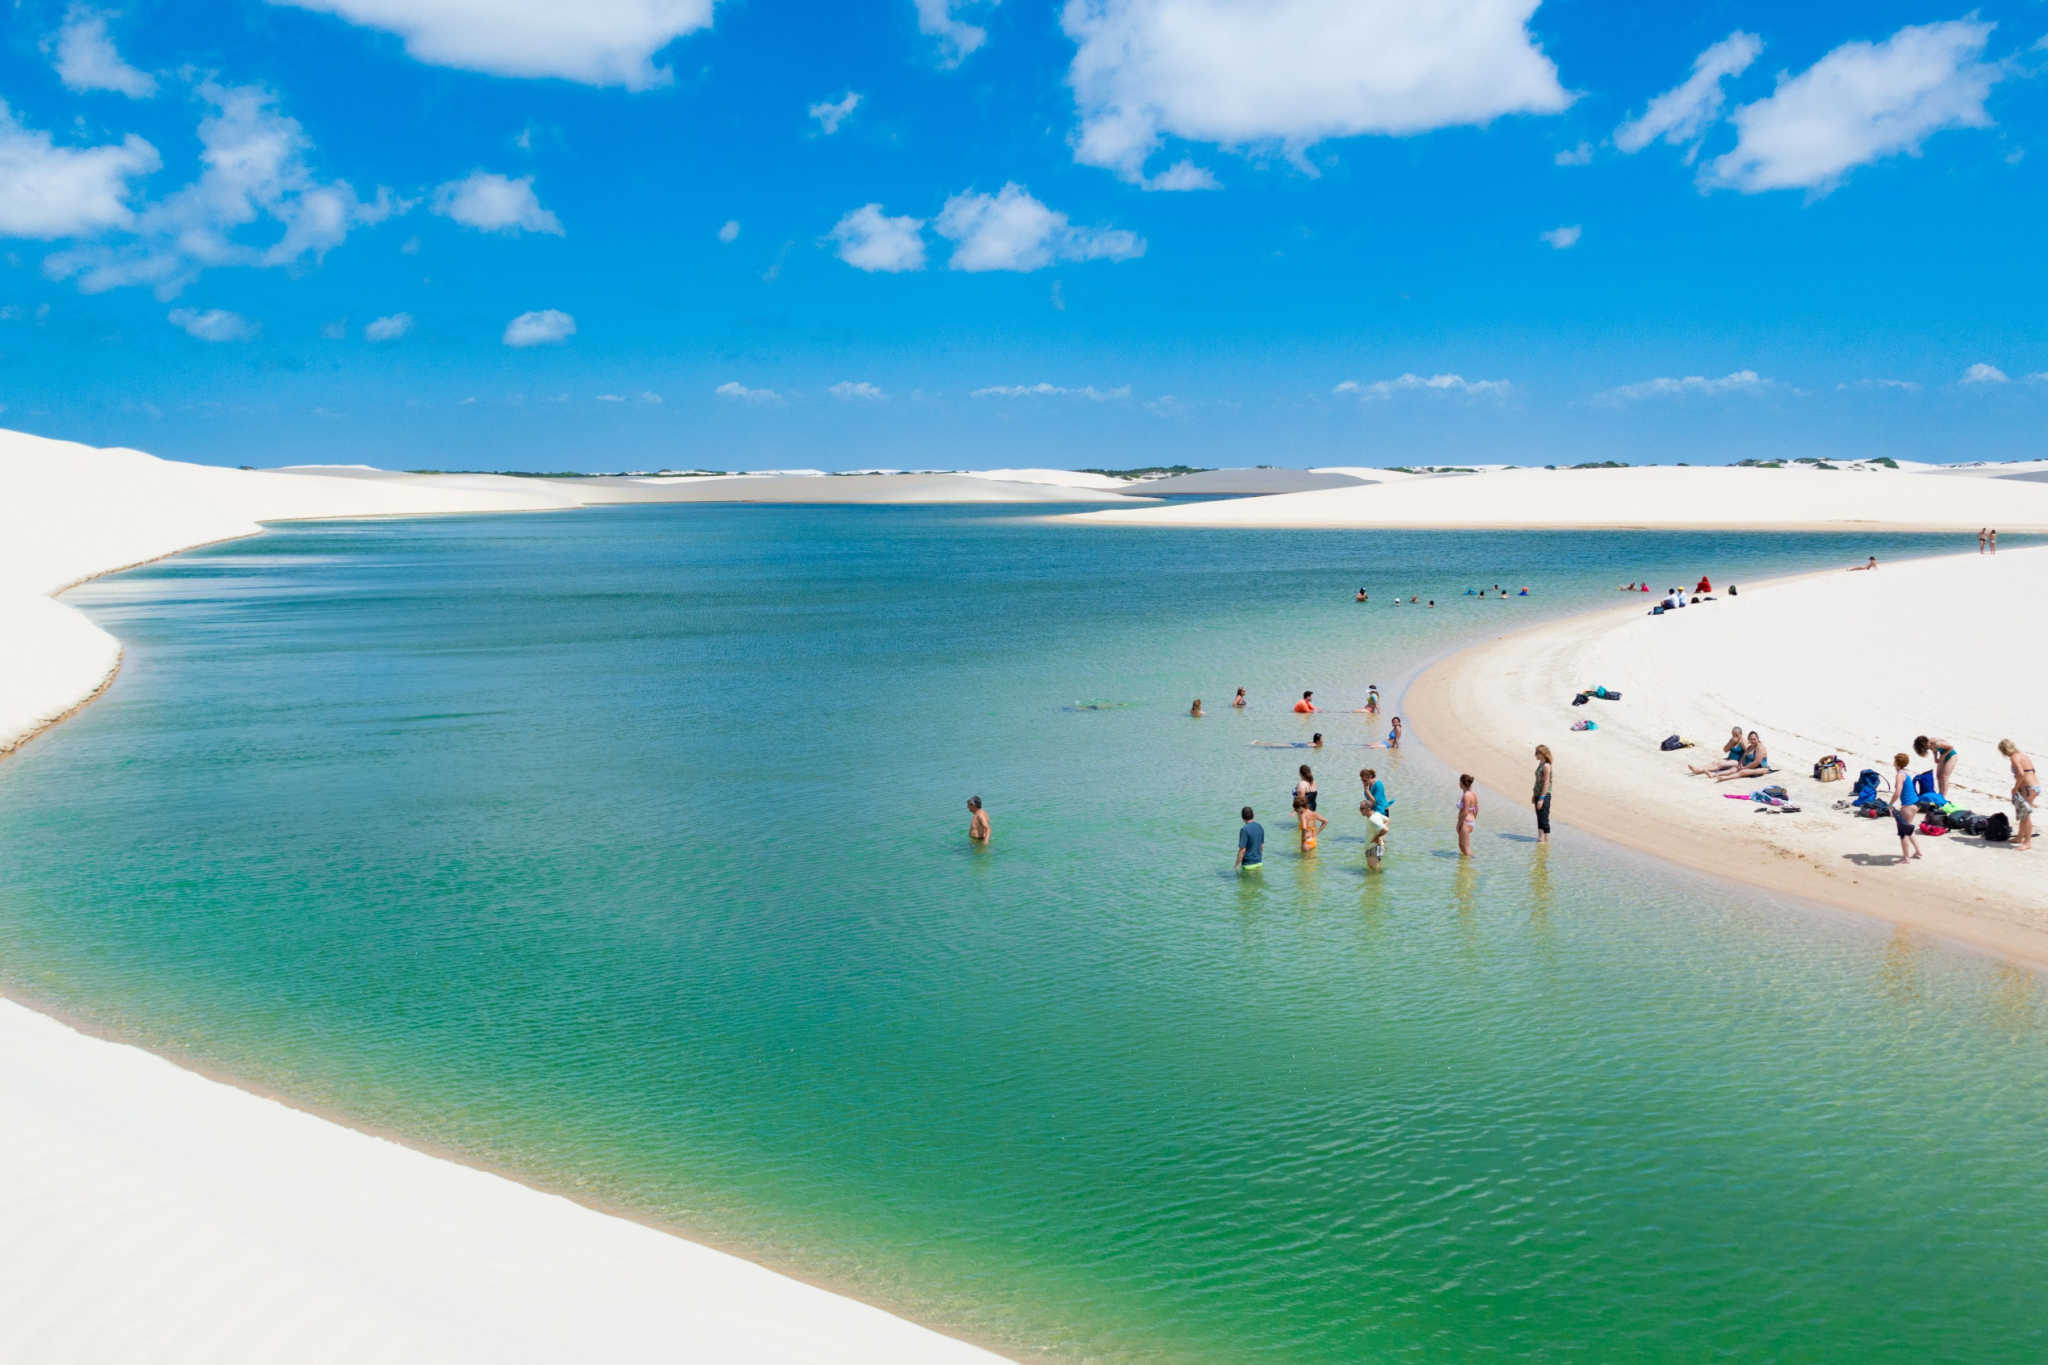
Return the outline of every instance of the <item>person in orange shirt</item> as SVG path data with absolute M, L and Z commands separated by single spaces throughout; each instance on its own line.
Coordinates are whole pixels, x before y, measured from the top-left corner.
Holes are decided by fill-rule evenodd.
M 1304 691 L 1300 700 L 1293 706 L 1293 711 L 1298 714 L 1305 714 L 1314 713 L 1317 709 L 1312 701 L 1313 691 Z

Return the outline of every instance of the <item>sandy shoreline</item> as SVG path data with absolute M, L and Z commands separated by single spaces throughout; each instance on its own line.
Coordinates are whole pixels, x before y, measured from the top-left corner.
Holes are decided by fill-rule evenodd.
M 9 1236 L 0 1246 L 0 1358 L 11 1360 L 560 1360 L 674 1356 L 791 1361 L 998 1360 L 979 1348 L 697 1242 L 348 1126 L 185 1068 L 157 1054 L 81 1030 L 14 1000 L 0 999 L 0 1201 L 9 1209 Z M 78 712 L 112 684 L 121 663 L 120 642 L 54 595 L 73 585 L 209 544 L 260 534 L 265 521 L 544 510 L 577 505 L 519 479 L 483 485 L 220 470 L 0 431 L 0 694 L 0 756 Z M 1006 502 L 1020 485 L 983 480 Z
M 2027 853 L 1958 836 L 1923 838 L 1924 860 L 1900 867 L 1891 821 L 1859 819 L 1833 808 L 1862 767 L 1890 775 L 1890 756 L 1922 732 L 1954 741 L 1962 756 L 1952 789 L 1970 810 L 2011 813 L 2008 767 L 1993 746 L 2007 735 L 2036 755 L 2048 731 L 2033 709 L 2045 652 L 2038 631 L 2014 611 L 2048 585 L 2048 548 L 1894 562 L 1875 573 L 1821 572 L 1742 587 L 1741 596 L 1655 618 L 1639 600 L 1504 635 L 1439 661 L 1414 681 L 1403 703 L 1418 741 L 1490 788 L 1488 826 L 1527 829 L 1535 743 L 1548 743 L 1558 759 L 1554 820 L 1696 870 L 1866 914 L 2034 964 L 2048 966 L 2048 844 Z M 1765 779 L 1718 784 L 1686 774 L 1688 764 L 1707 761 L 1735 723 L 1761 732 L 1780 771 Z M 1724 797 L 1770 783 L 1785 785 L 1802 813 L 1778 815 Z M 1847 759 L 1851 781 L 1817 783 L 1811 764 L 1831 751 Z M 1573 692 L 1598 683 L 1622 691 L 1622 701 L 1571 707 Z M 1674 732 L 1701 747 L 1667 754 L 1657 745 Z M 1594 733 L 1569 729 L 1580 716 L 1599 722 Z

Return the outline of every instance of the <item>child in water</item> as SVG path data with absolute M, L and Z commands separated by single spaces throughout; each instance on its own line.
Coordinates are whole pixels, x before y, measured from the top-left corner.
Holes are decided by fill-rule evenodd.
M 1293 799 L 1292 805 L 1300 833 L 1301 849 L 1304 854 L 1311 853 L 1316 849 L 1318 831 L 1327 825 L 1328 821 L 1311 808 L 1306 798 L 1298 794 Z

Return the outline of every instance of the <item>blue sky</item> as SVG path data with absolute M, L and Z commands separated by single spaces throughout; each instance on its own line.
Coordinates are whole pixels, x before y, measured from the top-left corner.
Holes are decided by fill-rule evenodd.
M 0 58 L 0 424 L 218 463 L 366 462 L 398 467 L 567 469 L 1658 461 L 1821 455 L 1946 459 L 2048 457 L 2048 6 L 2027 0 L 1969 10 L 1925 4 L 1636 6 L 1575 0 L 1071 0 L 876 0 L 858 5 L 739 0 L 313 0 L 109 6 L 16 2 Z

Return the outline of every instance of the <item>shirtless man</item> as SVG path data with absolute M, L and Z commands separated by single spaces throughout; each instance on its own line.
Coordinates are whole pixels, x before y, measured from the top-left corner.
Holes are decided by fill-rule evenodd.
M 977 795 L 968 798 L 967 807 L 970 812 L 970 823 L 968 833 L 970 841 L 986 845 L 991 841 L 992 830 L 989 817 L 984 809 L 981 798 Z
M 2012 797 L 2017 821 L 2013 843 L 2016 849 L 2025 850 L 2030 848 L 2033 835 L 2032 816 L 2041 796 L 2041 786 L 2033 761 L 2019 750 L 2012 739 L 2001 739 L 1997 751 L 2008 757 L 2013 777 Z

